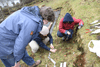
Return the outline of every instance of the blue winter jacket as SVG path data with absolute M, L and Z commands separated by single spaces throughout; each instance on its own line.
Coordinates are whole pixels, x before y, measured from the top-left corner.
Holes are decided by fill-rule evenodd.
M 22 9 L 15 12 L 6 18 L 0 25 L 0 59 L 6 59 L 8 55 L 12 54 L 12 53 L 14 54 L 15 62 L 17 62 L 21 60 L 23 56 L 26 49 L 26 47 L 31 40 L 36 38 L 39 34 L 40 30 L 41 31 L 43 24 L 43 20 L 41 15 L 40 15 L 38 6 L 33 6 L 35 7 L 23 7 Z
M 50 48 L 45 45 L 42 41 L 42 39 L 39 34 L 38 37 L 34 39 L 39 45 L 41 47 L 45 49 L 50 51 Z M 50 38 L 49 42 L 50 40 L 50 45 L 52 43 L 53 45 L 53 39 L 50 33 L 48 36 Z

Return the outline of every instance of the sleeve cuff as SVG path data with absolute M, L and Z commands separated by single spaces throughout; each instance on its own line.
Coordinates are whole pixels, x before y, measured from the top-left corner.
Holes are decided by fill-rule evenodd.
M 50 48 L 47 49 L 50 51 Z
M 82 27 L 84 25 L 82 23 L 78 25 Z
M 67 34 L 67 30 L 66 29 L 65 34 Z
M 54 45 L 52 43 L 49 45 Z

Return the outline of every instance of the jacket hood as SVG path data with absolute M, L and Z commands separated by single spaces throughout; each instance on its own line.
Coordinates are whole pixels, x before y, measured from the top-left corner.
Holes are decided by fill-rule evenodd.
M 66 13 L 65 17 L 64 15 L 63 23 L 69 23 L 67 22 L 71 23 L 74 22 L 73 18 L 72 17 L 69 13 Z
M 35 20 L 37 22 L 41 21 L 36 19 L 42 19 L 42 16 L 40 14 L 40 8 L 39 10 L 38 6 L 33 6 L 35 7 L 29 6 L 31 7 L 24 7 L 21 9 L 21 13 L 26 16 L 33 20 Z

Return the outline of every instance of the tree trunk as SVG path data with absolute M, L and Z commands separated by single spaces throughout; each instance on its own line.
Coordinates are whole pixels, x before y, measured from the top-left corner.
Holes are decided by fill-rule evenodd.
M 0 11 L 2 15 L 3 21 L 4 19 L 4 14 L 2 10 L 2 7 L 0 5 Z
M 9 14 L 10 14 L 10 11 L 9 6 L 7 1 L 6 5 L 7 3 L 7 6 Z

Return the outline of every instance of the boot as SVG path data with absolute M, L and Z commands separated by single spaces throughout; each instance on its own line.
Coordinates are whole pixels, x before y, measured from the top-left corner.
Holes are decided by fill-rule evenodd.
M 63 35 L 62 40 L 65 41 L 66 39 L 65 35 L 64 37 Z
M 35 63 L 31 66 L 29 67 L 35 67 L 39 65 L 39 63 L 40 65 L 42 61 L 40 60 L 39 60 L 35 61 Z

